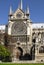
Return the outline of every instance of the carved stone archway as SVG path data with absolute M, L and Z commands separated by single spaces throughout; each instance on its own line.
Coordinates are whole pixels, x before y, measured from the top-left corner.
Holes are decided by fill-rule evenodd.
M 20 52 L 19 57 L 19 59 L 20 61 L 23 55 L 23 49 L 21 47 L 17 47 L 17 48 Z

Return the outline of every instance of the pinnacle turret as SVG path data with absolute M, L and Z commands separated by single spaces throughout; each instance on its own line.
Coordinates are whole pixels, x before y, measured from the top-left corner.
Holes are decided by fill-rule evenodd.
M 26 12 L 27 16 L 29 16 L 29 7 L 27 7 Z
M 11 5 L 10 8 L 9 15 L 12 15 L 13 14 Z
M 22 10 L 23 6 L 22 4 L 22 0 L 20 0 L 19 8 Z

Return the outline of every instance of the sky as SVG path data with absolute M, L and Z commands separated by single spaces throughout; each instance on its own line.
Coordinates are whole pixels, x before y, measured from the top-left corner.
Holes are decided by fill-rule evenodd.
M 31 19 L 33 23 L 44 23 L 44 0 L 22 0 L 23 2 L 23 11 L 27 10 L 26 9 L 27 4 L 29 6 L 30 14 L 30 19 Z M 8 18 L 10 6 L 12 6 L 12 9 L 14 13 L 17 9 L 20 2 L 20 0 L 0 0 L 0 24 L 7 24 L 8 22 Z

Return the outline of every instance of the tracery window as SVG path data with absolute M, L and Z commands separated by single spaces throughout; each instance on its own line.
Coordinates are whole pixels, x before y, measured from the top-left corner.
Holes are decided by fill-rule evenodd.
M 20 12 L 18 13 L 17 13 L 16 17 L 19 18 L 23 17 L 22 16 L 22 13 Z

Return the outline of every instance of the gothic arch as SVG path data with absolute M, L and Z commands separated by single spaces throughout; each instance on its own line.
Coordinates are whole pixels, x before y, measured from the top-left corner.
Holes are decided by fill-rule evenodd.
M 23 54 L 23 49 L 21 47 L 17 47 L 18 49 L 21 53 L 22 56 Z
M 30 52 L 31 56 L 31 59 L 34 60 L 35 58 L 35 46 L 34 44 L 31 48 Z
M 23 54 L 23 49 L 21 47 L 17 47 L 17 48 L 20 52 L 19 60 L 22 60 Z
M 44 53 L 44 46 L 40 46 L 39 51 L 39 53 Z

